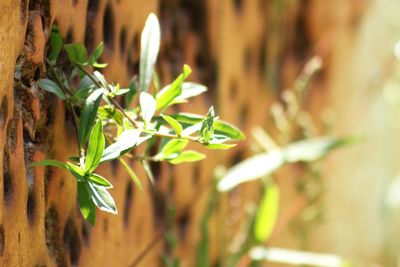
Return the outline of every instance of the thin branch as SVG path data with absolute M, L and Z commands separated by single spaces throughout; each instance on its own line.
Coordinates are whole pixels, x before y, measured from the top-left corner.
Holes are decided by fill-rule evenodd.
M 159 232 L 147 246 L 141 251 L 130 266 L 131 267 L 135 267 L 144 259 L 146 255 L 152 251 L 158 243 L 159 242 L 162 240 L 163 235 L 163 231 L 159 231 Z

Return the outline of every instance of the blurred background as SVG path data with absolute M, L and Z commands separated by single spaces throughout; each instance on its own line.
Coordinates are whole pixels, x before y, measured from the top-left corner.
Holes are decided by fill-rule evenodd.
M 15 175 L 14 192 L 19 192 L 10 205 L 2 198 L 0 237 L 0 262 L 4 266 L 342 266 L 400 266 L 400 47 L 400 1 L 396 0 L 133 0 L 17 0 L 2 0 L 0 4 L 0 95 L 7 103 L 0 113 L 3 190 L 6 171 Z M 64 187 L 58 185 L 64 179 L 61 173 L 36 173 L 36 179 L 40 186 L 34 187 L 36 220 L 32 223 L 26 220 L 27 185 L 25 175 L 16 163 L 24 157 L 24 125 L 19 122 L 18 97 L 13 93 L 17 83 L 15 73 L 25 66 L 33 73 L 28 88 L 33 88 L 38 77 L 45 76 L 44 55 L 52 24 L 57 24 L 66 42 L 83 42 L 90 53 L 102 39 L 105 44 L 105 53 L 101 60 L 110 64 L 104 71 L 108 80 L 128 84 L 139 68 L 140 34 L 149 12 L 155 12 L 160 19 L 162 39 L 157 71 L 161 84 L 169 83 L 179 74 L 185 62 L 194 69 L 190 79 L 208 86 L 208 93 L 184 106 L 180 111 L 206 113 L 210 105 L 215 105 L 217 116 L 236 125 L 246 133 L 247 139 L 228 152 L 207 152 L 207 161 L 173 167 L 158 163 L 151 166 L 156 178 L 154 189 L 144 180 L 147 189 L 143 194 L 137 190 L 119 167 L 113 165 L 106 168 L 114 183 L 113 195 L 122 214 L 117 216 L 100 213 L 95 228 L 85 224 L 76 210 L 74 185 L 67 181 Z M 298 151 L 300 160 L 284 162 L 272 171 L 265 171 L 258 177 L 223 193 L 217 181 L 231 173 L 231 167 L 257 155 L 285 149 L 299 140 L 307 143 Z M 54 111 L 42 111 L 39 107 L 46 100 L 32 95 L 34 110 L 43 117 L 55 116 L 51 137 L 47 142 L 53 154 L 63 158 L 69 150 L 55 145 L 52 140 L 69 140 L 67 118 L 61 103 L 55 103 Z M 307 141 L 326 136 L 330 138 L 349 138 L 353 141 L 334 150 L 330 147 L 322 152 Z M 262 229 L 269 229 L 260 240 L 249 240 L 258 219 L 265 216 Z M 274 164 L 267 159 L 244 172 L 248 174 Z M 314 152 L 321 155 L 312 160 L 301 160 Z M 170 225 L 168 233 L 158 231 L 166 224 Z M 17 148 L 7 150 L 7 162 L 5 148 L 11 144 Z M 173 217 L 167 220 L 169 209 L 174 210 Z M 144 172 L 138 168 L 137 173 L 144 177 Z

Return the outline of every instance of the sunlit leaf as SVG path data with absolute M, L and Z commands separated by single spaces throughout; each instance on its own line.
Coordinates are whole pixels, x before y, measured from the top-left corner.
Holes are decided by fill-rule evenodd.
M 116 214 L 118 213 L 115 204 L 114 200 L 105 187 L 96 185 L 97 184 L 91 183 L 85 183 L 87 189 L 92 200 L 97 207 L 101 210 L 111 213 Z
M 173 128 L 177 135 L 181 135 L 182 131 L 182 127 L 180 123 L 171 117 L 167 115 L 161 115 L 164 120 Z
M 87 175 L 89 181 L 99 186 L 102 186 L 106 188 L 111 188 L 113 187 L 111 183 L 108 180 L 101 176 L 97 174 L 93 173 L 89 173 L 88 176 Z
M 205 147 L 209 148 L 207 149 L 218 150 L 226 150 L 232 148 L 236 146 L 236 144 L 231 144 L 215 143 L 207 143 L 209 144 L 205 144 Z
M 83 145 L 86 141 L 89 133 L 96 118 L 97 111 L 102 98 L 103 94 L 101 90 L 95 90 L 94 92 L 90 94 L 88 98 L 86 100 L 83 109 L 82 109 L 79 123 L 78 134 L 78 141 L 81 148 Z
M 188 151 L 184 151 L 181 153 L 176 157 L 168 161 L 173 164 L 178 164 L 188 162 L 193 162 L 201 160 L 207 157 L 203 154 L 195 151 L 187 150 Z
M 265 177 L 275 171 L 286 162 L 291 163 L 301 161 L 314 161 L 324 156 L 332 150 L 346 144 L 354 143 L 354 138 L 343 138 L 321 137 L 302 141 L 298 141 L 291 144 L 284 148 L 271 150 L 270 152 L 262 153 L 249 158 L 243 161 L 229 169 L 224 177 L 218 182 L 218 190 L 222 191 L 226 191 L 230 190 L 241 183 L 257 179 L 261 177 Z
M 202 141 L 204 142 L 208 142 L 212 137 L 214 133 L 214 117 L 215 119 L 214 108 L 212 107 L 211 106 L 206 116 L 203 121 L 202 126 L 200 130 L 200 136 Z
M 173 103 L 180 103 L 184 102 L 188 99 L 199 95 L 207 91 L 207 87 L 203 85 L 197 83 L 191 82 L 183 82 L 182 86 L 182 90 L 181 94 L 174 99 Z
M 276 224 L 278 216 L 279 210 L 279 201 L 280 195 L 279 190 L 279 186 L 273 182 L 269 182 L 266 187 L 262 198 L 258 208 L 255 220 L 254 229 L 254 236 L 255 240 L 261 243 L 266 241 L 270 236 Z
M 84 218 L 88 221 L 93 225 L 95 224 L 95 220 L 96 210 L 95 205 L 93 202 L 85 185 L 86 182 L 78 182 L 77 185 L 77 191 L 78 199 L 80 210 Z
M 140 67 L 139 76 L 140 92 L 146 92 L 152 79 L 152 77 L 154 70 L 154 66 L 158 55 L 160 44 L 160 26 L 157 17 L 152 12 L 148 17 L 145 24 L 141 37 Z
M 182 139 L 171 139 L 163 146 L 160 152 L 156 157 L 158 159 L 166 159 L 171 158 L 171 156 L 175 157 L 187 146 L 188 142 L 188 140 Z
M 143 188 L 141 183 L 139 179 L 134 172 L 130 167 L 128 163 L 125 162 L 122 158 L 118 158 L 118 159 L 121 163 L 131 178 L 132 180 L 139 189 L 141 191 L 143 191 Z
M 117 141 L 109 146 L 105 149 L 101 158 L 100 162 L 103 162 L 111 160 L 117 158 L 133 149 L 135 146 L 139 138 L 140 132 L 139 130 L 125 130 L 119 137 Z
M 188 65 L 184 65 L 183 69 L 183 73 L 178 76 L 179 77 L 175 79 L 173 83 L 167 86 L 157 93 L 156 100 L 157 103 L 156 108 L 158 110 L 163 108 L 169 105 L 174 99 L 182 94 L 182 85 L 184 81 L 188 76 L 191 72 L 191 70 L 189 66 Z
M 108 105 L 104 105 L 100 107 L 99 106 L 98 113 L 99 115 L 102 120 L 108 119 L 112 119 L 115 123 L 121 126 L 123 126 L 123 120 L 124 116 L 122 112 L 114 107 L 115 106 Z
M 89 142 L 87 152 L 85 163 L 85 170 L 91 172 L 96 169 L 97 165 L 98 166 L 104 150 L 105 143 L 105 139 L 103 133 L 102 124 L 101 120 L 98 120 L 96 124 L 94 126 L 90 134 Z
M 152 95 L 149 94 L 145 92 L 141 92 L 140 95 L 140 104 L 142 115 L 143 118 L 146 123 L 150 122 L 156 110 L 156 104 L 155 100 Z
M 259 246 L 251 249 L 249 255 L 250 258 L 255 261 L 266 261 L 284 264 L 285 266 L 289 265 L 298 266 L 304 266 L 327 267 L 339 267 L 352 266 L 349 261 L 342 258 L 337 255 L 333 254 L 318 253 L 294 250 L 290 250 L 281 248 L 268 247 L 268 248 Z
M 41 79 L 39 82 L 39 87 L 44 90 L 54 94 L 58 96 L 60 99 L 65 100 L 68 98 L 66 96 L 60 87 L 55 83 L 51 80 L 47 79 Z
M 69 171 L 73 174 L 78 181 L 84 181 L 85 179 L 86 172 L 78 166 L 72 163 L 68 162 L 67 161 L 67 166 Z

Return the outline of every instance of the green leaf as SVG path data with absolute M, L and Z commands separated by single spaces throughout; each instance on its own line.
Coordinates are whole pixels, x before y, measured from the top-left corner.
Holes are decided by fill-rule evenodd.
M 281 167 L 284 163 L 305 162 L 317 160 L 325 155 L 334 149 L 346 144 L 354 143 L 354 138 L 345 138 L 323 137 L 294 142 L 283 148 L 276 149 L 265 153 L 258 154 L 243 161 L 229 169 L 223 178 L 218 182 L 218 191 L 227 191 L 244 182 L 250 181 L 267 176 Z
M 188 99 L 199 95 L 207 91 L 207 87 L 203 85 L 197 83 L 191 82 L 186 82 L 182 83 L 182 90 L 181 94 L 174 99 L 173 104 L 178 103 L 182 103 L 186 101 Z
M 108 119 L 112 119 L 115 123 L 121 126 L 123 126 L 123 122 L 124 116 L 122 112 L 111 105 L 104 105 L 100 107 L 99 106 L 98 113 L 99 115 L 102 120 Z
M 100 42 L 91 56 L 88 61 L 89 65 L 90 64 L 96 63 L 97 59 L 99 59 L 101 55 L 102 55 L 104 50 L 104 46 L 103 42 Z
M 92 64 L 93 67 L 98 68 L 104 68 L 108 66 L 108 63 L 100 63 L 96 62 Z
M 137 93 L 137 80 L 135 76 L 129 86 L 129 91 L 125 96 L 125 105 L 126 107 L 130 106 L 130 105 L 135 97 Z
M 121 134 L 116 142 L 107 147 L 104 151 L 100 161 L 101 163 L 107 161 L 117 158 L 124 154 L 128 152 L 135 147 L 140 135 L 140 131 L 139 130 L 135 130 L 131 129 L 133 130 L 126 130 Z
M 171 158 L 178 156 L 179 153 L 187 146 L 188 142 L 188 140 L 182 139 L 172 139 L 169 141 L 163 146 L 161 150 L 155 158 L 159 160 Z
M 195 151 L 189 150 L 188 151 L 184 151 L 181 153 L 176 157 L 168 161 L 173 164 L 178 164 L 188 162 L 193 162 L 201 160 L 207 157 L 203 154 Z
M 215 143 L 207 143 L 209 144 L 205 144 L 205 147 L 209 148 L 207 149 L 216 150 L 226 150 L 232 148 L 236 146 L 236 144 L 231 144 Z
M 256 241 L 262 243 L 266 241 L 270 236 L 276 224 L 278 216 L 279 210 L 279 197 L 280 199 L 279 186 L 271 181 L 266 187 L 262 198 L 256 214 L 254 229 L 254 237 Z
M 86 48 L 82 44 L 78 43 L 73 43 L 75 44 L 67 44 L 64 46 L 67 53 L 68 57 L 71 62 L 79 64 L 83 64 L 88 60 Z
M 93 202 L 85 185 L 88 182 L 78 182 L 77 185 L 77 189 L 78 199 L 80 210 L 85 220 L 88 220 L 93 226 L 95 223 L 95 218 L 96 212 L 95 205 Z
M 92 200 L 97 207 L 101 210 L 111 213 L 116 214 L 118 213 L 115 204 L 114 200 L 105 187 L 96 185 L 97 184 L 91 183 L 85 183 L 86 189 L 87 189 Z
M 101 120 L 98 120 L 96 124 L 94 126 L 90 134 L 89 142 L 87 152 L 85 163 L 85 170 L 89 172 L 91 172 L 95 170 L 99 164 L 101 158 L 104 150 L 105 144 L 105 139 L 103 133 L 102 124 Z
M 182 131 L 182 127 L 180 123 L 171 117 L 167 115 L 161 115 L 164 120 L 173 128 L 177 135 L 181 135 Z
M 50 39 L 50 45 L 51 49 L 48 58 L 50 61 L 55 63 L 57 60 L 60 53 L 62 49 L 63 43 L 62 37 L 58 29 L 54 24 L 52 27 Z
M 223 135 L 233 140 L 241 140 L 245 139 L 245 134 L 241 131 L 236 127 L 229 123 L 222 120 L 220 120 L 214 119 L 214 130 L 215 134 Z M 203 118 L 203 117 L 197 114 L 187 113 L 178 113 L 170 116 L 185 126 L 197 124 L 197 123 L 202 122 Z
M 214 130 L 215 134 L 223 135 L 233 140 L 244 140 L 245 138 L 245 136 L 243 132 L 233 125 L 227 122 L 220 120 L 215 120 L 214 123 Z
M 80 99 L 87 98 L 88 95 L 90 90 L 94 88 L 94 84 L 92 80 L 87 76 L 85 74 L 80 81 L 77 91 L 74 93 L 74 97 Z
M 51 166 L 61 168 L 68 170 L 68 168 L 66 164 L 62 162 L 56 160 L 46 159 L 48 160 L 44 160 L 37 162 L 32 163 L 32 166 Z
M 154 70 L 154 66 L 158 55 L 160 44 L 160 26 L 157 17 L 152 12 L 148 17 L 145 24 L 141 37 L 140 69 L 139 71 L 140 77 L 139 82 L 140 92 L 146 92 L 152 79 L 152 77 Z
M 88 181 L 89 181 L 99 186 L 102 186 L 106 188 L 111 188 L 113 187 L 111 183 L 108 180 L 101 176 L 97 174 L 93 173 L 89 173 L 87 177 L 88 177 Z
M 163 108 L 169 105 L 174 99 L 182 94 L 182 85 L 184 81 L 188 76 L 191 72 L 191 70 L 189 66 L 188 65 L 184 65 L 183 69 L 183 73 L 178 76 L 173 83 L 167 86 L 157 93 L 156 99 L 157 105 L 156 109 L 158 110 Z
M 79 145 L 81 148 L 86 141 L 89 133 L 96 118 L 97 111 L 101 101 L 103 95 L 102 90 L 99 89 L 92 92 L 86 100 L 83 108 L 81 112 L 78 131 L 78 139 Z
M 39 82 L 39 87 L 44 90 L 54 94 L 57 95 L 60 99 L 65 100 L 68 98 L 66 96 L 60 87 L 55 83 L 52 81 L 48 79 L 41 79 Z
M 141 92 L 140 95 L 140 104 L 142 115 L 143 118 L 146 123 L 150 122 L 156 110 L 156 104 L 155 100 L 151 94 L 145 92 Z
M 202 126 L 200 130 L 200 133 L 201 141 L 207 143 L 212 137 L 214 133 L 214 117 L 215 119 L 214 108 L 212 107 L 211 106 L 204 120 L 203 121 Z
M 86 172 L 78 166 L 72 163 L 68 162 L 67 161 L 67 166 L 69 171 L 75 176 L 78 181 L 83 181 L 85 180 Z
M 149 178 L 151 183 L 154 184 L 155 178 L 154 180 L 154 176 L 152 172 L 149 164 L 146 160 L 142 160 L 141 162 L 145 171 Z
M 118 159 L 121 163 L 128 173 L 132 180 L 139 189 L 141 191 L 143 191 L 143 189 L 142 185 L 140 181 L 134 172 L 130 167 L 122 158 L 118 158 Z

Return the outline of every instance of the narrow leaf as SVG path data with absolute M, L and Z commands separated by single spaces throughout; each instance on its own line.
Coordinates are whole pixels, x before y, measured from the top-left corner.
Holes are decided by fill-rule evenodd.
M 177 135 L 181 135 L 182 131 L 182 127 L 180 123 L 171 117 L 167 115 L 161 115 L 164 120 L 173 128 Z
M 48 58 L 51 62 L 56 62 L 60 53 L 62 49 L 63 43 L 62 37 L 58 29 L 54 24 L 52 27 L 50 39 L 50 43 L 51 49 Z
M 100 42 L 91 56 L 88 61 L 89 64 L 92 64 L 96 62 L 100 57 L 103 53 L 104 49 L 104 45 L 103 42 Z
M 93 173 L 89 173 L 88 178 L 89 181 L 99 186 L 102 186 L 106 188 L 111 188 L 113 187 L 111 183 L 108 180 L 101 176 L 97 174 Z
M 95 219 L 96 211 L 95 206 L 89 194 L 85 185 L 86 182 L 78 182 L 77 185 L 77 191 L 78 199 L 80 210 L 85 220 L 86 219 L 87 220 L 93 225 L 95 224 Z
M 61 168 L 68 170 L 68 168 L 66 164 L 62 162 L 56 160 L 46 159 L 48 160 L 44 160 L 37 162 L 32 163 L 33 166 L 51 166 Z
M 55 83 L 52 81 L 48 79 L 41 79 L 39 82 L 39 87 L 44 90 L 54 94 L 57 95 L 60 99 L 65 100 L 68 98 L 66 96 L 60 87 Z
M 209 143 L 205 145 L 208 149 L 215 150 L 226 150 L 232 148 L 236 146 L 236 144 L 231 144 L 215 143 Z
M 146 160 L 142 160 L 141 162 L 144 168 L 144 169 L 147 174 L 149 178 L 151 183 L 154 184 L 155 179 L 154 178 L 153 172 L 152 172 L 149 164 Z
M 266 187 L 262 198 L 258 208 L 255 220 L 254 231 L 254 236 L 255 240 L 261 243 L 265 242 L 270 236 L 274 228 L 277 221 L 279 210 L 279 199 L 280 195 L 279 190 L 279 186 L 271 181 Z
M 152 12 L 148 17 L 146 21 L 144 29 L 141 36 L 141 42 L 140 65 L 140 80 L 139 78 L 140 90 L 142 92 L 146 92 L 152 79 L 152 77 L 154 70 L 154 66 L 158 55 L 160 44 L 160 26 L 157 17 Z
M 156 99 L 157 105 L 156 109 L 159 110 L 169 105 L 174 99 L 182 94 L 182 85 L 184 81 L 188 76 L 191 72 L 191 70 L 189 66 L 184 64 L 183 73 L 178 76 L 179 77 L 175 79 L 173 83 L 167 86 L 157 93 Z
M 128 173 L 132 180 L 139 189 L 141 191 L 143 191 L 143 188 L 141 183 L 139 179 L 134 172 L 130 167 L 128 163 L 125 162 L 122 158 L 118 158 L 118 159 L 121 163 L 125 169 Z
M 101 186 L 99 186 L 93 183 L 85 183 L 85 185 L 94 204 L 101 210 L 111 213 L 116 214 L 118 213 L 115 204 L 114 200 L 107 190 L 107 189 Z
M 82 110 L 80 119 L 79 124 L 78 137 L 78 141 L 81 148 L 83 145 L 86 141 L 89 133 L 96 118 L 97 111 L 101 101 L 102 97 L 102 90 L 98 89 L 93 92 L 86 100 L 84 106 Z
M 90 134 L 89 142 L 87 152 L 85 164 L 85 170 L 91 172 L 96 169 L 97 165 L 98 166 L 104 150 L 105 143 L 105 139 L 103 133 L 102 124 L 101 120 L 98 120 L 96 124 L 94 126 Z
M 168 161 L 173 164 L 178 164 L 188 162 L 193 162 L 201 160 L 207 157 L 203 154 L 195 151 L 187 150 L 189 151 L 184 151 L 181 153 L 176 157 Z
M 86 172 L 83 170 L 78 166 L 72 163 L 68 162 L 67 163 L 68 169 L 75 177 L 78 181 L 83 181 L 85 180 Z
M 112 119 L 117 125 L 123 126 L 123 122 L 124 116 L 122 112 L 111 105 L 104 105 L 100 107 L 99 106 L 98 113 L 99 115 L 102 120 L 108 119 Z
M 180 103 L 184 102 L 188 99 L 199 95 L 207 91 L 207 87 L 203 85 L 197 83 L 191 82 L 184 82 L 182 85 L 182 90 L 181 94 L 174 99 L 173 103 Z
M 171 157 L 173 154 L 175 158 L 187 145 L 188 144 L 188 140 L 182 139 L 172 139 L 166 143 L 162 148 L 160 152 L 156 157 L 157 158 L 164 159 L 171 158 Z
M 150 122 L 156 110 L 156 104 L 155 100 L 151 94 L 145 92 L 141 92 L 140 97 L 140 104 L 142 115 L 143 118 L 146 123 Z
M 117 141 L 106 148 L 103 153 L 100 161 L 101 163 L 107 161 L 117 158 L 133 149 L 135 146 L 139 138 L 140 132 L 139 130 L 125 130 L 119 137 Z

